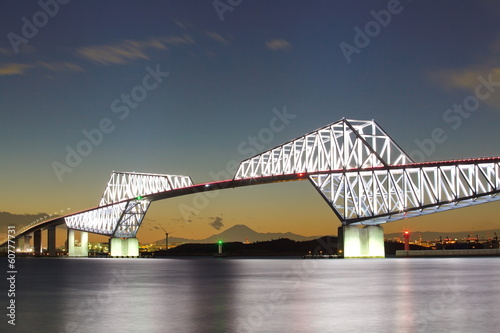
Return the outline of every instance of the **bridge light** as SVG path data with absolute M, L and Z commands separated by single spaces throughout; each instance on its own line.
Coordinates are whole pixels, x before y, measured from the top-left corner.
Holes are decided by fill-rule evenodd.
M 298 177 L 301 178 L 304 176 L 304 173 L 298 173 Z
M 136 196 L 136 200 L 141 200 L 144 198 L 142 196 L 138 196 L 137 198 Z

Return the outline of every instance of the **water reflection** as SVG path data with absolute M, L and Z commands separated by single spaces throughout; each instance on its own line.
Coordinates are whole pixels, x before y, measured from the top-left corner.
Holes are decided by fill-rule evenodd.
M 500 323 L 496 311 L 500 303 L 500 258 L 428 259 L 307 260 L 275 259 L 61 259 L 19 258 L 19 270 L 17 302 L 17 330 L 25 332 L 294 332 L 358 332 L 362 331 L 385 332 L 471 331 L 496 331 Z

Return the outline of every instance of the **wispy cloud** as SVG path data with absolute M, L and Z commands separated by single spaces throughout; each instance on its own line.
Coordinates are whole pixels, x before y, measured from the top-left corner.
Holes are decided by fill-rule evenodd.
M 83 72 L 84 70 L 82 67 L 76 64 L 69 62 L 39 62 L 38 64 L 44 68 L 45 68 L 52 71 L 61 72 L 68 72 L 66 71 L 75 72 Z
M 486 53 L 485 57 L 481 63 L 476 63 L 460 68 L 439 70 L 428 73 L 428 76 L 430 80 L 442 88 L 448 90 L 461 90 L 473 93 L 475 93 L 476 88 L 481 84 L 483 79 L 490 80 L 493 82 L 493 88 L 497 86 L 500 81 L 500 66 L 498 66 L 498 59 L 500 56 L 500 39 L 499 39 L 490 45 L 490 52 L 484 52 Z M 495 107 L 500 107 L 500 88 L 496 88 L 487 99 L 484 100 L 485 103 Z
M 29 64 L 11 63 L 7 63 L 5 64 L 0 64 L 0 76 L 16 75 L 20 75 L 24 74 L 25 71 L 33 67 L 33 65 Z
M 76 50 L 78 55 L 90 61 L 104 65 L 119 64 L 119 65 L 128 63 L 132 61 L 143 59 L 144 60 L 149 60 L 150 58 L 147 52 L 154 49 L 165 50 L 168 45 L 192 44 L 196 43 L 191 37 L 187 35 L 175 36 L 152 38 L 145 40 L 125 40 L 117 43 L 82 47 Z
M 273 51 L 284 50 L 291 48 L 292 46 L 289 42 L 284 39 L 274 39 L 270 40 L 265 43 L 266 47 Z
M 223 44 L 229 44 L 228 40 L 224 38 L 224 37 L 219 34 L 215 32 L 207 31 L 205 31 L 205 34 L 210 38 L 214 40 Z
M 12 55 L 10 54 L 14 54 L 15 53 L 11 50 L 13 49 L 5 48 L 0 48 L 0 55 L 7 56 Z
M 38 62 L 36 63 L 30 64 L 12 63 L 0 64 L 0 76 L 17 75 L 23 75 L 27 71 L 33 69 L 39 68 L 43 68 L 50 71 L 57 72 L 82 72 L 85 70 L 80 66 L 70 62 Z
M 36 52 L 37 50 L 36 48 L 32 46 L 27 44 L 22 44 L 24 45 L 20 46 L 20 54 L 28 54 Z M 12 48 L 0 48 L 0 55 L 3 56 L 12 56 L 16 55 L 16 54 Z

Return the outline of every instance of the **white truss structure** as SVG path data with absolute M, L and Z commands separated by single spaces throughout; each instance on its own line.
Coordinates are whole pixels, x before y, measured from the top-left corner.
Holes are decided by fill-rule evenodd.
M 113 172 L 108 183 L 100 202 L 99 206 L 102 206 L 141 196 L 167 191 L 174 189 L 192 186 L 193 183 L 190 177 L 181 175 L 167 175 L 143 173 L 117 172 Z
M 500 159 L 485 159 L 479 160 L 410 164 L 403 167 L 398 166 L 381 169 L 363 170 L 311 175 L 309 179 L 334 210 L 343 224 L 362 224 L 367 225 L 384 223 L 415 216 L 427 214 L 493 201 L 500 200 Z
M 66 217 L 65 221 L 68 228 L 78 230 L 116 237 L 130 238 L 135 236 L 150 205 L 150 200 L 142 197 L 148 195 L 180 188 L 192 186 L 194 184 L 189 176 L 120 172 L 113 172 L 101 200 L 98 208 Z
M 249 184 L 308 178 L 334 211 L 344 225 L 358 224 L 375 225 L 419 215 L 488 202 L 500 199 L 500 158 L 496 158 L 420 163 L 414 163 L 402 149 L 373 121 L 351 120 L 343 119 L 241 162 L 233 181 Z M 117 237 L 135 237 L 150 204 L 147 195 L 193 186 L 191 178 L 184 176 L 113 172 L 98 208 L 66 217 L 66 222 L 69 228 Z M 257 178 L 261 181 L 253 182 Z
M 412 161 L 394 141 L 381 129 L 375 121 L 366 121 L 342 119 L 287 143 L 241 162 L 234 179 L 244 179 L 292 174 L 349 169 L 354 169 L 386 166 L 390 165 L 411 163 Z
M 65 217 L 65 221 L 68 228 L 78 230 L 107 235 L 112 235 L 128 202 L 123 202 L 115 204 L 101 207 L 89 211 Z
M 478 204 L 499 199 L 499 159 L 491 159 L 422 163 L 413 163 L 406 153 L 373 121 L 351 120 L 343 119 L 241 162 L 234 179 L 238 180 L 291 175 L 306 175 L 337 215 L 343 224 L 379 224 L 418 215 Z

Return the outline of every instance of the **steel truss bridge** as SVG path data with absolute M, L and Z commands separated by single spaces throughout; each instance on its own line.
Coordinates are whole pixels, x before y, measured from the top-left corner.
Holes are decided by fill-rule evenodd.
M 189 176 L 122 172 L 113 172 L 98 206 L 89 209 L 31 225 L 17 232 L 16 238 L 54 225 L 65 224 L 68 229 L 105 235 L 115 238 L 135 238 L 150 204 L 154 201 L 184 195 L 229 188 L 286 181 L 308 180 L 312 184 L 338 217 L 344 227 L 359 225 L 376 226 L 392 221 L 494 201 L 500 199 L 500 157 L 431 162 L 415 163 L 375 121 L 342 119 L 278 146 L 241 162 L 233 179 L 198 184 L 194 184 Z M 6 239 L 0 245 L 6 245 Z

